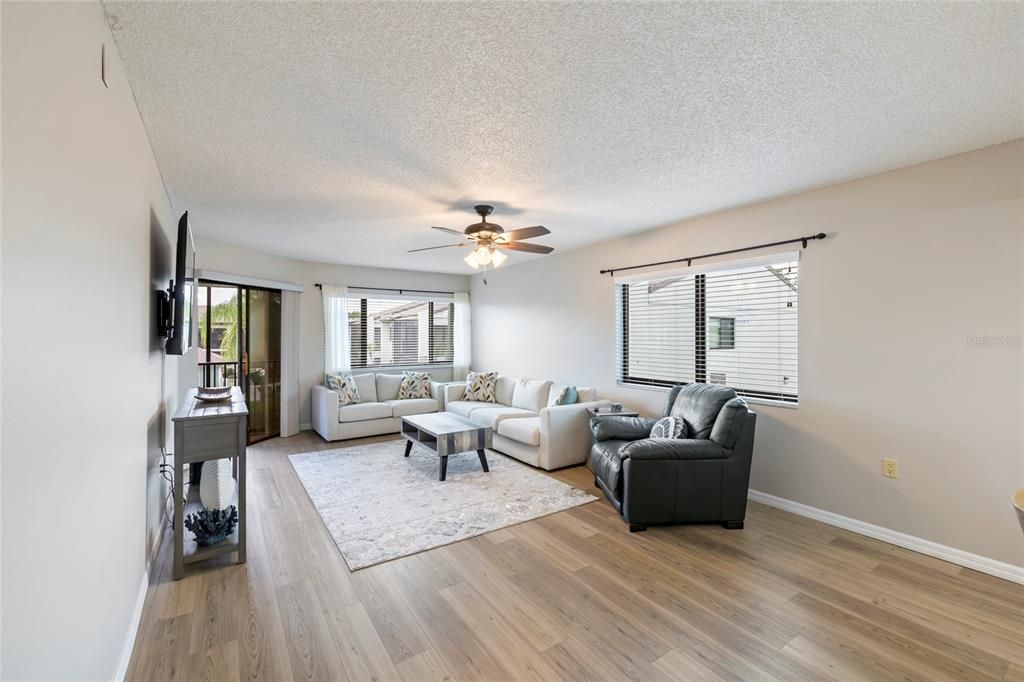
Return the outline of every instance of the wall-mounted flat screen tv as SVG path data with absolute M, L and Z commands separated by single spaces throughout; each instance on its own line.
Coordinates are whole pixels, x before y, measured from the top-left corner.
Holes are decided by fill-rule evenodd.
M 193 344 L 193 309 L 196 284 L 195 279 L 195 266 L 196 258 L 195 247 L 188 217 L 187 210 L 180 218 L 178 226 L 175 271 L 170 291 L 171 305 L 171 321 L 166 347 L 167 354 L 180 355 L 189 351 Z

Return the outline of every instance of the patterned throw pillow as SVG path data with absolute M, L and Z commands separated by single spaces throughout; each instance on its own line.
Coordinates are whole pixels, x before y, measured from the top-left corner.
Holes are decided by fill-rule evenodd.
M 360 402 L 360 395 L 354 378 L 351 374 L 341 375 L 326 374 L 326 383 L 328 388 L 338 393 L 340 406 L 344 406 Z
M 670 416 L 659 419 L 654 425 L 650 434 L 650 438 L 675 438 L 677 439 L 682 437 L 684 424 L 682 420 Z
M 495 393 L 496 380 L 498 375 L 497 372 L 489 372 L 483 373 L 473 372 L 469 372 L 466 381 L 466 387 L 464 399 L 468 401 L 496 402 Z
M 398 400 L 428 398 L 432 397 L 431 394 L 430 377 L 429 373 L 415 372 L 403 372 L 403 377 L 399 389 Z

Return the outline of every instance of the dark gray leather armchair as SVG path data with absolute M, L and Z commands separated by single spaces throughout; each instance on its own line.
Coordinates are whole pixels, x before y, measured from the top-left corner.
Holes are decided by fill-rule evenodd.
M 594 438 L 591 460 L 595 481 L 628 524 L 631 532 L 645 530 L 648 524 L 718 522 L 731 529 L 742 529 L 745 516 L 756 416 L 733 389 L 719 385 L 695 383 L 671 388 L 663 413 L 683 420 L 688 438 L 649 438 L 655 418 L 608 416 L 592 418 L 591 425 Z

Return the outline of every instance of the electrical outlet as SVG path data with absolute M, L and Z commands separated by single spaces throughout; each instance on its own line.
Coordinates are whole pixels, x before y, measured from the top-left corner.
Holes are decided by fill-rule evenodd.
M 883 458 L 883 465 L 882 470 L 883 476 L 894 479 L 898 478 L 898 474 L 897 459 Z

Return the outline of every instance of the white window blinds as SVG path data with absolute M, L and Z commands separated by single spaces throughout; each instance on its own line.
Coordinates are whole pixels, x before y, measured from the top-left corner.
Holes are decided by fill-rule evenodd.
M 420 297 L 385 296 L 361 297 L 350 288 L 347 302 L 351 363 L 352 368 L 425 365 L 432 364 L 451 364 L 453 359 L 453 331 L 454 303 L 451 296 L 436 299 Z
M 796 403 L 798 399 L 798 254 L 783 254 L 771 258 L 651 276 L 622 278 L 616 283 L 618 378 L 621 383 L 661 386 L 696 382 L 726 384 L 744 396 Z

